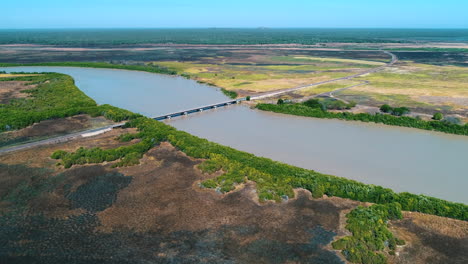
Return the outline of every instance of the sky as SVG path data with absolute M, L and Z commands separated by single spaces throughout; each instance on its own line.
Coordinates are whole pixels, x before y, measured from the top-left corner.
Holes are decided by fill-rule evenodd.
M 1 2 L 0 28 L 5 29 L 34 28 L 180 28 L 233 27 L 237 28 L 248 27 L 263 27 L 350 28 L 468 28 L 468 0 L 280 0 L 238 0 L 232 1 L 216 0 L 61 0 L 16 0 Z

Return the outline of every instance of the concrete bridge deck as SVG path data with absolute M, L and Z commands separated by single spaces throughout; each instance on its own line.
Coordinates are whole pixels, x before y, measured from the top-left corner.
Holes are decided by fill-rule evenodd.
M 176 112 L 170 113 L 155 117 L 153 117 L 153 119 L 159 121 L 172 118 L 175 117 L 187 115 L 194 113 L 201 112 L 205 110 L 214 109 L 220 107 L 227 106 L 233 104 L 237 104 L 248 99 L 244 98 L 237 98 L 239 99 L 235 99 L 219 103 L 208 105 L 203 106 L 190 109 Z

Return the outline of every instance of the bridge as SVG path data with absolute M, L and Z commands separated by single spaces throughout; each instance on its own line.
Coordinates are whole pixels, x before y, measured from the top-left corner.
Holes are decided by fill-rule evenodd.
M 174 117 L 182 116 L 191 114 L 204 111 L 205 110 L 216 109 L 216 108 L 230 105 L 234 104 L 238 104 L 243 101 L 244 101 L 248 100 L 244 97 L 245 98 L 240 98 L 223 102 L 203 106 L 190 109 L 176 112 L 170 113 L 155 117 L 153 117 L 153 119 L 159 121 L 167 119 L 170 119 Z

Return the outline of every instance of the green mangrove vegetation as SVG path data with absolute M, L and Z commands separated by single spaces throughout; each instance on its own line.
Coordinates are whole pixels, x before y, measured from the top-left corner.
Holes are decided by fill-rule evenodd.
M 387 227 L 388 220 L 401 218 L 401 210 L 415 211 L 464 220 L 468 220 L 468 206 L 460 203 L 454 203 L 431 197 L 406 193 L 396 193 L 389 189 L 378 186 L 365 184 L 348 179 L 327 175 L 262 158 L 199 138 L 149 118 L 141 117 L 130 121 L 124 126 L 137 128 L 137 133 L 122 134 L 117 140 L 128 141 L 138 138 L 139 142 L 132 145 L 105 150 L 98 148 L 85 149 L 81 148 L 71 153 L 59 150 L 52 154 L 52 158 L 61 159 L 61 164 L 68 168 L 75 164 L 100 163 L 104 161 L 115 162 L 113 166 L 129 166 L 137 164 L 144 153 L 160 142 L 167 141 L 191 157 L 206 160 L 199 165 L 199 169 L 206 173 L 223 172 L 220 176 L 201 182 L 202 187 L 214 189 L 221 193 L 225 193 L 233 190 L 240 184 L 252 181 L 256 183 L 258 196 L 261 201 L 272 200 L 279 202 L 294 196 L 293 188 L 303 188 L 309 190 L 314 198 L 318 198 L 324 195 L 341 197 L 366 202 L 377 203 L 369 208 L 358 207 L 349 214 L 347 228 L 354 234 L 339 240 L 333 244 L 334 248 L 340 250 L 349 261 L 357 263 L 386 263 L 386 256 L 380 252 L 386 250 L 390 254 L 394 254 L 395 246 L 404 242 L 394 237 Z
M 55 66 L 74 67 L 97 68 L 102 68 L 117 69 L 128 70 L 143 71 L 147 72 L 165 74 L 172 75 L 176 75 L 177 72 L 168 68 L 152 64 L 139 64 L 135 65 L 131 64 L 116 64 L 104 62 L 44 62 L 42 63 L 0 63 L 0 67 L 30 66 Z
M 387 263 L 387 259 L 385 255 L 379 252 L 386 252 L 391 255 L 395 254 L 396 245 L 405 245 L 404 241 L 395 237 L 388 228 L 387 220 L 396 220 L 402 218 L 401 207 L 399 203 L 391 203 L 385 205 L 377 204 L 367 207 L 359 206 L 347 215 L 347 223 L 346 228 L 351 231 L 352 235 L 344 237 L 332 243 L 333 248 L 341 251 L 348 261 L 355 263 L 374 264 L 382 264 Z
M 325 99 L 310 99 L 304 102 L 304 105 L 314 108 L 320 108 L 323 110 L 339 110 L 350 109 L 356 106 L 356 102 L 352 101 L 347 103 L 340 100 L 329 98 Z
M 223 88 L 221 88 L 222 93 L 229 97 L 229 98 L 234 99 L 238 97 L 238 93 L 234 91 L 230 91 Z
M 160 142 L 167 141 L 191 157 L 206 160 L 199 167 L 206 172 L 222 171 L 226 174 L 202 183 L 204 187 L 217 188 L 225 192 L 233 189 L 237 184 L 250 180 L 257 182 L 260 187 L 258 193 L 261 200 L 274 200 L 279 201 L 293 195 L 293 188 L 303 188 L 311 191 L 314 197 L 321 197 L 325 194 L 329 196 L 336 196 L 364 202 L 369 202 L 381 204 L 399 203 L 403 210 L 414 211 L 459 219 L 468 220 L 468 206 L 431 197 L 406 193 L 396 193 L 389 189 L 378 186 L 370 185 L 347 179 L 329 175 L 321 174 L 317 172 L 296 167 L 256 156 L 208 141 L 178 130 L 168 125 L 149 118 L 141 117 L 128 121 L 125 127 L 137 128 L 138 133 L 122 136 L 118 140 L 141 139 L 136 144 L 105 150 L 98 148 L 86 149 L 82 148 L 75 152 L 71 153 L 60 151 L 55 152 L 52 157 L 60 160 L 65 167 L 70 167 L 75 164 L 98 163 L 105 161 L 114 161 L 121 162 L 125 159 L 135 160 Z M 116 165 L 128 165 L 124 163 Z
M 74 85 L 74 80 L 69 76 L 63 74 L 53 73 L 44 73 L 35 75 L 0 78 L 0 81 L 25 81 L 36 87 L 21 91 L 27 93 L 29 97 L 23 98 L 17 98 L 13 99 L 6 104 L 0 104 L 0 132 L 10 130 L 23 128 L 43 120 L 67 117 L 80 114 L 88 114 L 92 116 L 102 116 L 114 121 L 120 121 L 141 116 L 125 110 L 109 105 L 97 105 L 96 102 L 87 96 Z
M 291 104 L 265 104 L 261 103 L 256 105 L 257 109 L 279 113 L 309 117 L 348 120 L 356 121 L 380 123 L 390 125 L 415 128 L 442 132 L 461 135 L 468 135 L 468 124 L 463 125 L 448 121 L 439 121 L 435 120 L 427 121 L 412 117 L 406 116 L 394 116 L 394 115 L 375 113 L 377 114 L 361 113 L 356 114 L 348 112 L 330 112 L 323 109 L 320 103 L 312 101 L 308 102 Z M 400 111 L 406 111 L 404 108 Z
M 387 104 L 385 104 L 380 107 L 380 111 L 385 112 L 383 113 L 388 113 L 397 116 L 402 116 L 411 112 L 410 111 L 407 107 L 398 107 L 394 108 Z

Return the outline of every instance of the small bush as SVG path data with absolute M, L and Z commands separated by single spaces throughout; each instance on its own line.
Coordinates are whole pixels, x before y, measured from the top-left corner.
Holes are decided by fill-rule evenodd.
M 442 121 L 445 123 L 450 124 L 461 125 L 462 123 L 461 119 L 458 118 L 453 116 L 449 116 L 445 117 Z
M 387 104 L 385 104 L 380 107 L 380 111 L 386 113 L 391 113 L 393 110 L 393 108 Z
M 66 151 L 62 150 L 58 150 L 54 152 L 53 153 L 51 156 L 52 159 L 62 159 L 67 153 Z
M 397 107 L 399 108 L 394 108 L 392 111 L 392 115 L 398 116 L 402 116 L 409 113 L 411 111 L 406 107 Z
M 438 112 L 439 113 L 435 113 L 432 118 L 434 120 L 442 120 L 444 117 L 442 113 Z
M 308 107 L 313 108 L 322 109 L 323 107 L 323 106 L 318 99 L 310 99 L 306 101 L 303 104 Z

